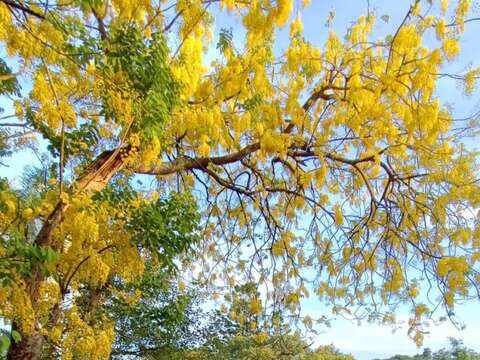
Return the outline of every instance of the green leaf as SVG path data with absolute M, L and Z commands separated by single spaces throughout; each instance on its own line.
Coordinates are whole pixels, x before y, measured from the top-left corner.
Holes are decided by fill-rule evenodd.
M 132 233 L 134 242 L 138 245 L 151 252 L 162 264 L 171 269 L 175 269 L 176 267 L 173 261 L 176 256 L 186 251 L 192 244 L 198 240 L 199 216 L 196 204 L 191 196 L 186 194 L 172 193 L 169 198 L 159 200 L 153 203 L 145 204 L 135 211 L 132 217 L 126 226 L 127 230 Z
M 168 48 L 164 36 L 158 33 L 153 35 L 151 40 L 145 42 L 140 28 L 134 24 L 128 24 L 113 32 L 108 41 L 109 54 L 101 66 L 106 73 L 112 75 L 121 72 L 127 75 L 132 92 L 136 95 L 135 109 L 138 121 L 134 124 L 135 130 L 140 132 L 147 138 L 162 136 L 164 126 L 169 118 L 173 108 L 180 103 L 179 90 L 182 86 L 174 78 L 168 65 Z M 118 109 L 106 109 L 108 115 L 115 119 L 115 114 Z
M 226 49 L 231 48 L 232 48 L 233 38 L 233 33 L 232 28 L 228 29 L 221 28 L 223 29 L 220 30 L 219 39 L 216 47 L 223 53 L 224 53 Z
M 14 342 L 18 343 L 21 339 L 22 338 L 20 333 L 15 330 L 13 330 L 12 329 L 11 336 L 14 341 Z
M 16 77 L 3 59 L 0 59 L 0 95 L 6 95 L 4 94 L 15 95 L 20 95 L 20 87 L 17 81 Z
M 57 254 L 52 248 L 48 247 L 45 252 L 45 259 L 47 263 L 52 263 L 56 261 L 57 259 Z
M 264 101 L 261 95 L 257 94 L 254 95 L 254 96 L 244 101 L 243 108 L 248 111 L 250 111 L 254 110 L 264 102 Z
M 0 338 L 0 354 L 6 353 L 7 352 L 9 348 L 11 343 L 9 337 L 5 335 L 1 335 Z

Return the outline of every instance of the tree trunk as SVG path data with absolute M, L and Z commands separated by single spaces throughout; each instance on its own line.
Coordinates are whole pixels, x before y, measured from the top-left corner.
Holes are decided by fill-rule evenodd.
M 107 185 L 113 175 L 123 168 L 125 152 L 129 152 L 129 147 L 114 149 L 116 150 L 105 151 L 96 158 L 87 168 L 80 178 L 74 184 L 75 188 L 71 192 L 77 192 L 81 191 L 94 192 L 103 190 Z M 35 244 L 39 246 L 48 246 L 50 245 L 53 232 L 61 221 L 64 213 L 68 206 L 60 200 L 53 211 L 49 216 L 43 225 L 35 240 Z
M 37 331 L 32 335 L 22 335 L 22 339 L 17 343 L 13 341 L 7 355 L 7 360 L 36 360 L 40 359 L 42 346 L 43 342 L 43 338 Z

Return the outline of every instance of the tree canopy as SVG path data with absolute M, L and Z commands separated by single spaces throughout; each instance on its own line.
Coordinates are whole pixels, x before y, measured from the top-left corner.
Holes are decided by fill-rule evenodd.
M 279 314 L 301 320 L 310 329 L 316 320 L 300 312 L 300 299 L 316 295 L 336 312 L 395 325 L 398 305 L 410 306 L 409 334 L 420 344 L 423 336 L 423 320 L 436 311 L 453 319 L 454 305 L 461 300 L 479 298 L 480 227 L 476 214 L 480 201 L 477 155 L 467 140 L 478 133 L 474 119 L 455 119 L 446 103 L 436 95 L 437 81 L 448 75 L 463 83 L 466 94 L 473 94 L 480 69 L 473 68 L 461 74 L 444 74 L 444 65 L 461 55 L 459 41 L 468 23 L 471 0 L 414 0 L 387 36 L 377 37 L 374 31 L 379 14 L 369 11 L 341 35 L 327 26 L 328 38 L 322 45 L 304 35 L 300 13 L 310 9 L 308 0 L 180 0 L 176 1 L 124 0 L 23 1 L 0 0 L 0 47 L 8 56 L 0 62 L 0 93 L 6 104 L 0 125 L 0 157 L 17 156 L 27 147 L 37 154 L 48 150 L 48 165 L 39 177 L 38 190 L 20 189 L 6 180 L 0 181 L 0 314 L 12 327 L 13 344 L 7 359 L 36 359 L 45 340 L 59 346 L 61 358 L 109 358 L 115 328 L 104 310 L 105 300 L 100 294 L 115 283 L 127 286 L 141 278 L 148 263 L 173 272 L 180 267 L 186 278 L 210 285 L 228 302 L 236 302 L 233 290 L 238 284 L 255 284 L 248 300 L 262 327 L 277 326 Z M 231 21 L 236 31 L 214 27 L 219 16 Z M 289 26 L 288 38 L 282 37 L 279 30 Z M 90 304 L 81 303 L 87 291 Z

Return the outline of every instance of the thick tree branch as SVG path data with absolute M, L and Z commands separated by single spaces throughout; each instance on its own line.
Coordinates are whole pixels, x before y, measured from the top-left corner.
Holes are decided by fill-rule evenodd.
M 206 168 L 209 164 L 218 165 L 225 165 L 237 162 L 260 149 L 260 143 L 258 142 L 247 146 L 236 152 L 226 155 L 215 157 L 209 157 L 195 158 L 181 157 L 169 162 L 164 162 L 159 165 L 151 167 L 147 167 L 142 164 L 136 167 L 131 168 L 129 169 L 139 174 L 160 175 L 167 175 L 182 171 L 195 169 L 202 170 Z

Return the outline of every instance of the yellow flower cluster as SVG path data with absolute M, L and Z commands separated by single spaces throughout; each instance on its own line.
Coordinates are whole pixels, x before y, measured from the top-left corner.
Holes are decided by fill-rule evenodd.
M 8 191 L 0 191 L 0 204 L 5 210 L 0 212 L 0 229 L 5 229 L 9 225 L 16 215 L 17 207 L 17 200 L 14 194 Z
M 447 290 L 445 294 L 445 299 L 448 306 L 453 307 L 454 305 L 454 293 L 458 292 L 465 295 L 468 290 L 468 282 L 466 275 L 470 267 L 466 257 L 443 257 L 437 264 L 437 274 L 441 277 L 446 278 Z
M 293 233 L 287 231 L 282 234 L 280 238 L 272 244 L 272 248 L 271 250 L 273 255 L 276 256 L 281 256 L 286 253 L 290 255 L 290 256 L 294 256 L 295 250 L 291 243 L 295 238 L 293 234 Z
M 54 81 L 52 77 L 42 71 L 38 71 L 35 76 L 31 96 L 33 100 L 37 102 L 39 107 L 38 112 L 38 117 L 47 123 L 49 127 L 57 130 L 61 128 L 62 121 L 65 126 L 71 127 L 75 127 L 77 119 L 75 111 L 73 107 L 70 103 L 67 97 L 63 96 L 63 93 L 58 91 L 62 88 L 66 89 L 66 85 L 58 86 L 60 85 L 58 81 Z
M 480 76 L 480 68 L 476 68 L 469 70 L 464 76 L 465 92 L 467 95 L 471 95 L 474 91 L 477 80 Z
M 56 233 L 57 241 L 64 243 L 64 250 L 61 256 L 60 269 L 62 273 L 72 277 L 70 285 L 74 288 L 84 281 L 93 285 L 103 285 L 111 274 L 118 274 L 127 281 L 132 281 L 143 274 L 144 264 L 137 248 L 131 244 L 130 237 L 123 228 L 121 220 L 116 223 L 112 221 L 112 217 L 124 215 L 121 208 L 112 209 L 107 203 L 96 207 L 96 212 L 90 212 L 85 209 L 92 206 L 92 200 L 83 194 L 71 199 L 71 204 L 65 214 L 65 218 L 60 231 Z M 77 269 L 75 273 L 71 273 L 73 269 Z
M 319 74 L 322 68 L 322 64 L 320 50 L 317 48 L 299 38 L 292 39 L 290 47 L 286 50 L 286 63 L 284 68 L 287 73 L 297 73 L 299 68 L 303 68 L 307 70 L 310 76 L 313 76 Z
M 130 20 L 135 20 L 141 22 L 145 21 L 146 17 L 146 14 L 150 12 L 152 8 L 152 4 L 150 0 L 113 0 L 112 3 L 114 9 L 117 13 L 120 18 L 124 18 Z
M 444 54 L 448 60 L 451 60 L 458 56 L 460 52 L 460 46 L 458 40 L 454 38 L 448 38 L 443 42 L 442 49 Z
M 37 317 L 44 319 L 46 319 L 49 314 L 51 310 L 60 300 L 60 290 L 59 285 L 53 278 L 49 278 L 40 283 L 38 293 L 38 302 L 36 312 Z
M 467 14 L 471 6 L 472 1 L 470 0 L 459 0 L 458 3 L 455 13 L 455 22 L 457 26 L 457 28 L 459 32 L 463 32 L 464 30 L 465 17 Z
M 114 326 L 105 320 L 92 325 L 89 324 L 83 320 L 76 306 L 75 306 L 66 313 L 66 330 L 62 342 L 62 360 L 69 360 L 81 358 L 96 360 L 101 360 L 109 358 L 111 350 L 112 343 L 114 339 Z
M 260 314 L 262 310 L 262 304 L 261 300 L 256 297 L 255 297 L 251 299 L 250 304 L 250 310 L 252 314 Z
M 285 156 L 289 145 L 290 145 L 291 138 L 285 134 L 277 133 L 273 132 L 273 131 L 269 129 L 264 132 L 261 138 L 261 149 L 264 155 L 278 154 L 281 157 Z
M 0 24 L 2 24 L 2 26 L 0 26 L 0 39 L 4 39 L 7 38 L 7 32 L 11 25 L 11 14 L 6 4 L 2 2 L 1 4 L 0 2 Z
M 30 335 L 34 333 L 36 322 L 36 314 L 34 309 L 33 309 L 29 294 L 24 281 L 16 275 L 15 278 L 15 287 L 0 287 L 0 302 L 2 305 L 0 308 L 0 316 L 14 320 L 19 326 L 21 332 L 27 335 Z
M 388 259 L 386 263 L 388 272 L 390 277 L 390 279 L 384 283 L 383 288 L 386 292 L 387 296 L 390 294 L 398 292 L 404 284 L 404 279 L 403 270 L 400 264 L 394 259 Z

